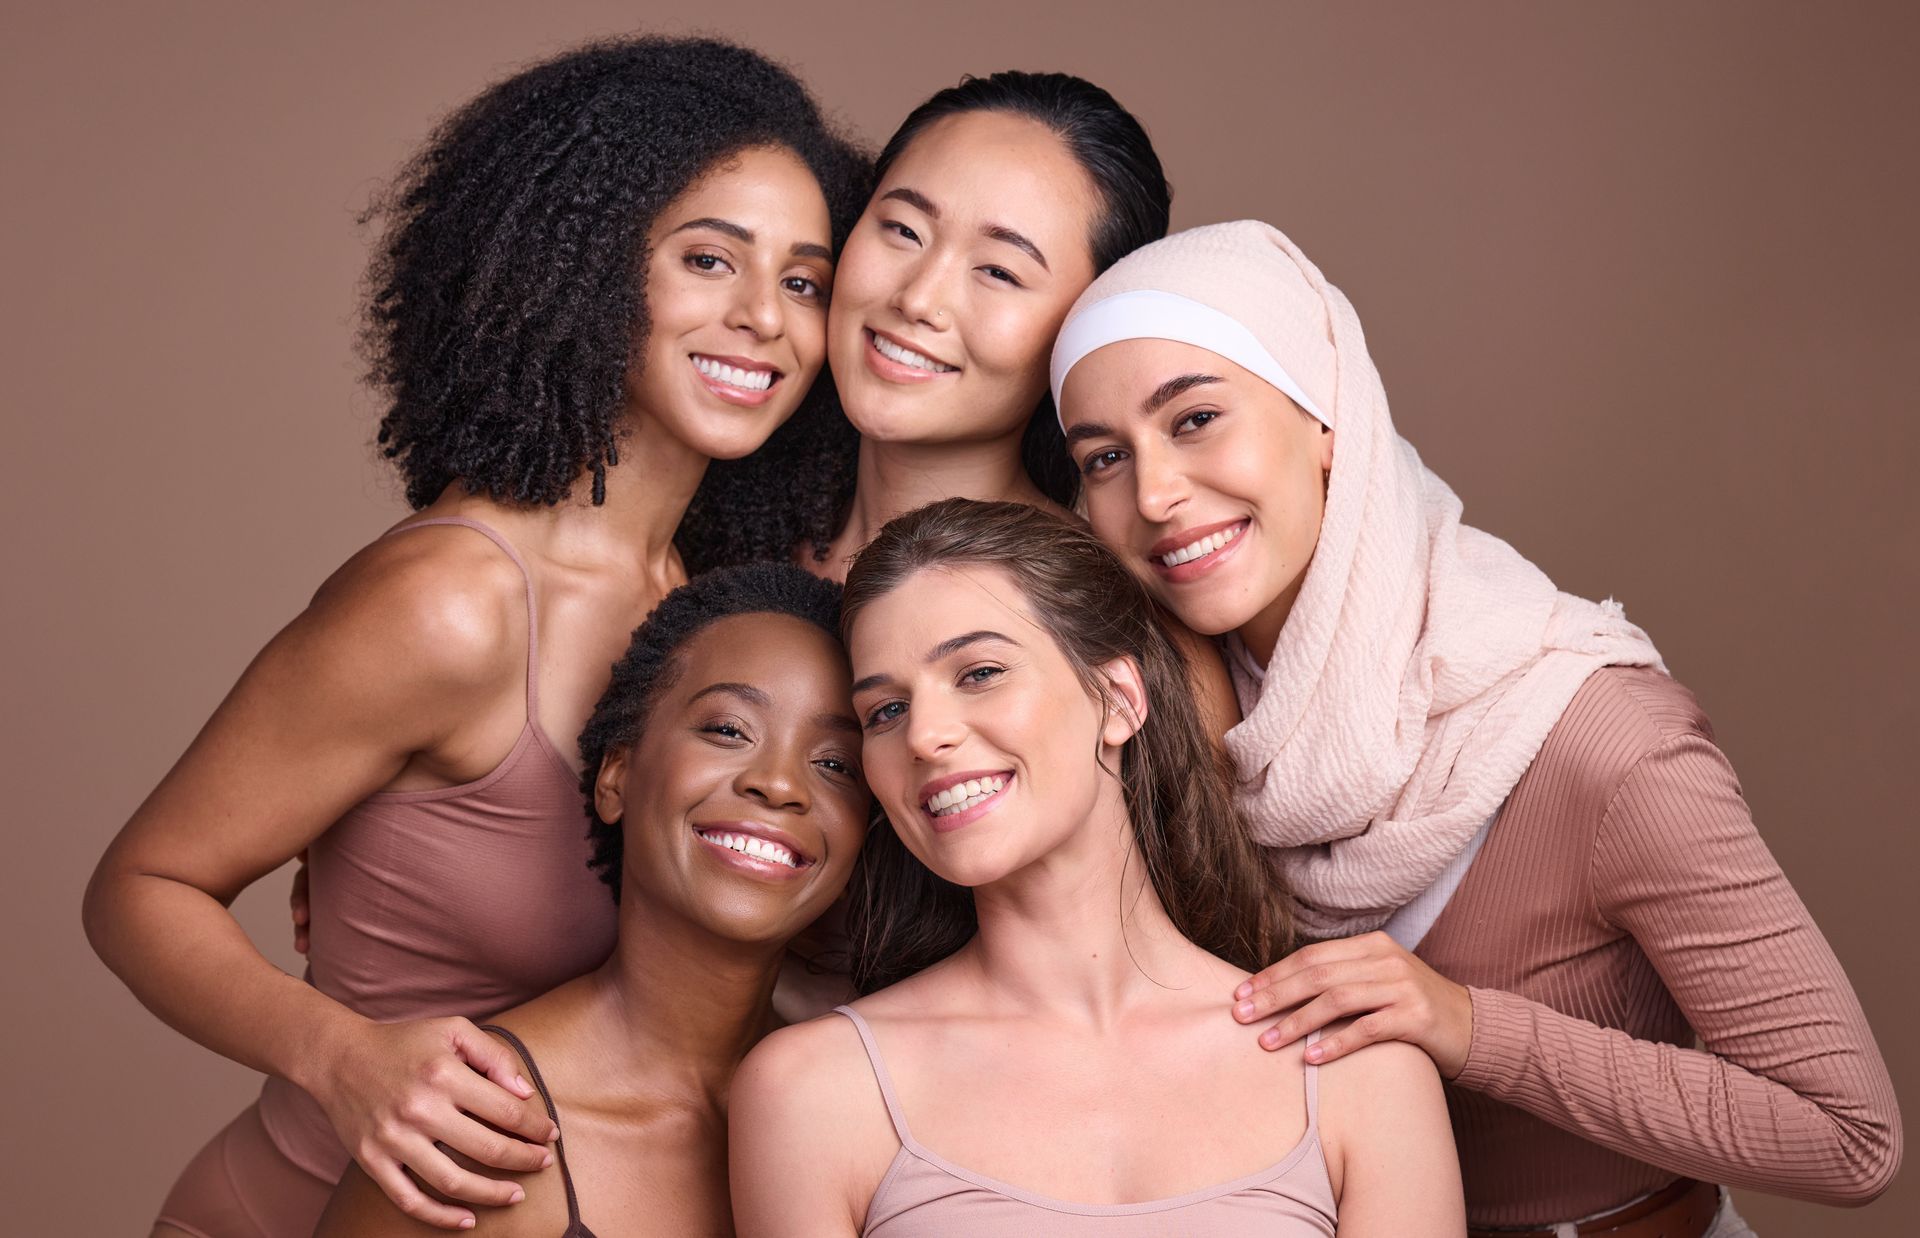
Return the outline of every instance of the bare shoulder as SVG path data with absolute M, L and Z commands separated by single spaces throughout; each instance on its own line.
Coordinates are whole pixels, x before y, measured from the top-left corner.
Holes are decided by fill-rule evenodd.
M 845 1016 L 832 1013 L 776 1030 L 761 1040 L 743 1061 L 731 1089 L 736 1102 L 744 1098 L 757 1109 L 782 1118 L 811 1124 L 828 1122 L 830 1113 L 850 1110 L 849 1098 L 859 1098 L 863 1089 L 858 1086 L 872 1075 L 857 1030 Z
M 433 1238 L 449 1231 L 405 1215 L 358 1165 L 350 1163 L 314 1231 L 314 1238 Z M 526 1193 L 523 1201 L 506 1207 L 475 1207 L 476 1226 L 460 1232 L 487 1238 L 547 1238 L 565 1228 L 568 1218 L 563 1185 L 556 1167 L 526 1174 L 510 1174 L 497 1169 L 481 1167 L 455 1154 L 463 1168 L 518 1183 Z
M 1385 1133 L 1434 1128 L 1445 1133 L 1448 1129 L 1445 1098 L 1437 1068 L 1422 1049 L 1404 1041 L 1382 1040 L 1364 1046 L 1318 1068 L 1319 1122 L 1331 1152 L 1350 1151 L 1374 1144 Z

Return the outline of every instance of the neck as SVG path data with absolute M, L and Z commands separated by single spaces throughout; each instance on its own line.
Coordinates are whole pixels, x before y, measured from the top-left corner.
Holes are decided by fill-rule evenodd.
M 863 436 L 860 443 L 855 492 L 839 542 L 855 547 L 866 545 L 891 518 L 933 502 L 957 497 L 988 501 L 1013 501 L 1039 507 L 1055 507 L 1028 477 L 1020 455 L 1024 425 L 1009 435 L 980 442 L 935 444 L 879 442 Z
M 636 410 L 624 418 L 618 441 L 619 461 L 606 469 L 603 503 L 593 504 L 591 474 L 582 477 L 571 497 L 555 508 L 556 533 L 572 558 L 613 561 L 622 569 L 640 573 L 646 578 L 676 583 L 679 570 L 673 539 L 709 464 L 709 459 L 668 433 L 647 415 Z
M 992 996 L 1027 1012 L 1101 1028 L 1109 1027 L 1138 1004 L 1194 979 L 1197 948 L 1180 935 L 1149 882 L 1117 784 L 1110 783 L 1111 793 L 1064 847 L 1005 879 L 974 891 L 979 933 L 963 952 Z
M 1305 575 L 1304 570 L 1279 595 L 1272 603 L 1239 628 L 1238 633 L 1249 654 L 1263 670 L 1268 666 L 1282 630 L 1298 597 Z
M 771 997 L 784 951 L 782 944 L 728 942 L 644 899 L 631 896 L 622 903 L 617 943 L 611 958 L 588 978 L 599 1034 L 595 1039 L 609 1078 L 656 1078 L 670 1090 L 686 1089 L 706 1096 L 723 1096 L 741 1059 L 776 1023 Z

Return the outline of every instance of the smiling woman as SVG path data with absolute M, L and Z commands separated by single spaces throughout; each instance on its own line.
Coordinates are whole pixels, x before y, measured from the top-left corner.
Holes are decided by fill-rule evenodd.
M 865 197 L 866 168 L 789 73 L 749 50 L 710 40 L 639 39 L 589 45 L 496 84 L 448 119 L 381 205 L 389 225 L 373 270 L 367 344 L 388 406 L 378 434 L 418 513 L 354 556 L 266 648 L 100 861 L 85 901 L 86 928 L 97 951 L 147 1005 L 193 1039 L 269 1076 L 260 1098 L 190 1162 L 163 1207 L 156 1232 L 210 1238 L 303 1238 L 351 1159 L 410 1216 L 451 1228 L 522 1191 L 493 1173 L 539 1167 L 550 1127 L 513 1053 L 467 1019 L 517 1004 L 597 965 L 614 943 L 614 912 L 589 873 L 571 746 L 550 737 L 576 735 L 634 627 L 686 574 L 686 563 L 785 552 L 808 498 L 794 461 L 838 415 L 808 389 L 822 367 L 833 252 Z M 256 951 L 227 907 L 243 888 L 304 850 L 311 859 L 311 967 L 305 980 L 286 975 Z
M 858 762 L 859 728 L 849 708 L 847 660 L 836 636 L 838 590 L 792 566 L 762 565 L 713 572 L 669 595 L 633 638 L 581 739 L 597 866 L 621 909 L 614 954 L 597 970 L 491 1019 L 486 1029 L 525 1066 L 556 1128 L 550 1165 L 514 1178 L 526 1200 L 511 1209 L 484 1211 L 471 1232 L 505 1238 L 613 1238 L 636 1233 L 716 1234 L 728 1231 L 725 1095 L 740 1057 L 773 1025 L 771 992 L 787 943 L 840 895 L 865 834 L 869 800 Z M 388 1238 L 436 1232 L 399 1211 L 366 1175 L 354 1169 L 342 1180 L 315 1238 Z
M 1208 997 L 1239 982 L 1288 939 L 1283 889 L 1271 882 L 1187 687 L 1185 668 L 1139 581 L 1087 529 L 1025 505 L 948 500 L 894 520 L 853 564 L 844 614 L 867 774 L 888 821 L 870 840 L 851 893 L 856 970 L 869 995 L 825 1018 L 773 1033 L 747 1058 L 734 1089 L 732 1174 L 736 1217 L 742 1238 L 865 1234 L 893 1238 L 1034 1234 L 1115 1238 L 1176 1232 L 1215 1238 L 1321 1235 L 1348 1238 L 1457 1238 L 1462 1229 L 1459 1177 L 1437 1074 L 1421 1054 L 1396 1044 L 1320 1069 L 1296 1042 L 1276 1065 Z

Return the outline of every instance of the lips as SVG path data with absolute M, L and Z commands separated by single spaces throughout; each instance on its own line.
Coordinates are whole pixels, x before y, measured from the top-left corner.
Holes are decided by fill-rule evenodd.
M 695 823 L 692 830 L 702 843 L 718 852 L 723 861 L 738 869 L 763 877 L 786 878 L 811 867 L 818 861 L 805 852 L 791 834 L 759 822 L 740 820 Z
M 1014 780 L 1013 770 L 975 770 L 947 775 L 929 782 L 922 787 L 919 796 L 919 805 L 937 831 L 946 832 L 976 820 L 996 807 Z
M 751 358 L 695 353 L 689 355 L 689 360 L 701 382 L 714 394 L 727 402 L 747 406 L 756 406 L 767 401 L 782 382 L 785 374 L 776 367 Z
M 1160 539 L 1148 552 L 1146 557 L 1157 575 L 1173 583 L 1182 583 L 1203 575 L 1231 557 L 1238 550 L 1250 525 L 1250 520 L 1245 517 L 1189 528 Z
M 867 327 L 863 331 L 868 346 L 862 350 L 869 370 L 884 380 L 903 384 L 931 382 L 959 372 L 959 368 L 929 354 L 906 341 Z

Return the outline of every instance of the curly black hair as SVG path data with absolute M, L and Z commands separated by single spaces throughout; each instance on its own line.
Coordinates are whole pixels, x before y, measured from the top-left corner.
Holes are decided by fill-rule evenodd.
M 588 44 L 500 81 L 447 118 L 365 216 L 387 228 L 371 268 L 363 344 L 371 380 L 389 400 L 377 441 L 404 477 L 408 502 L 422 508 L 455 482 L 504 502 L 558 504 L 587 473 L 595 503 L 603 500 L 606 468 L 617 462 L 625 375 L 649 323 L 643 297 L 645 235 L 657 214 L 704 172 L 746 148 L 788 147 L 811 168 L 827 199 L 836 249 L 862 210 L 872 182 L 870 160 L 828 124 L 796 76 L 752 50 L 709 38 L 636 37 Z M 759 453 L 711 467 L 682 532 L 681 549 L 689 569 L 786 555 L 830 516 L 820 512 L 830 500 L 814 481 L 822 471 L 850 471 L 854 438 L 825 375 L 794 416 Z
M 585 799 L 592 853 L 589 864 L 609 886 L 617 903 L 620 895 L 623 834 L 621 821 L 603 822 L 594 805 L 594 787 L 606 753 L 631 748 L 640 739 L 654 701 L 675 683 L 682 668 L 675 656 L 688 640 L 716 621 L 741 614 L 783 614 L 811 623 L 839 641 L 840 586 L 789 564 L 764 562 L 717 569 L 671 591 L 633 634 L 628 650 L 613 667 L 611 680 L 578 740 L 584 763 L 580 786 Z

